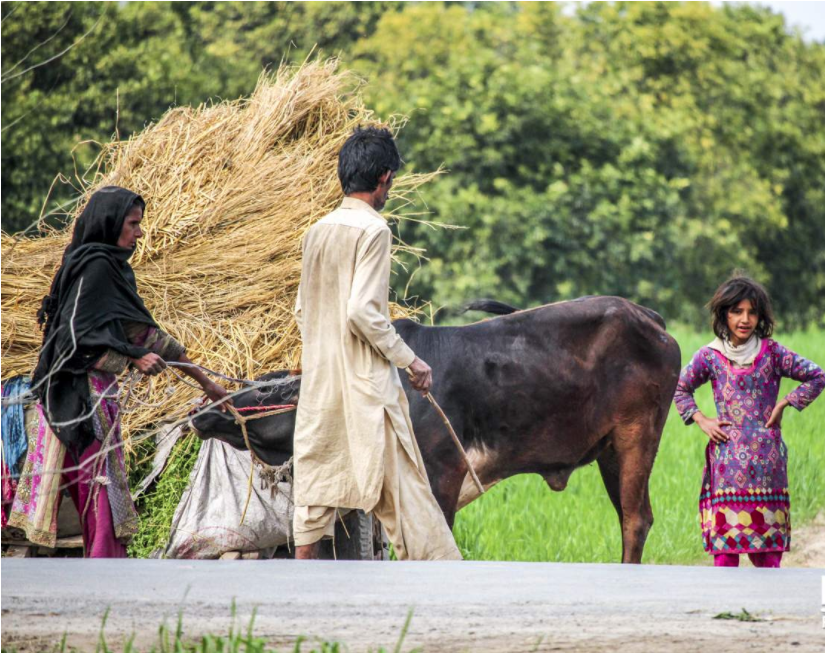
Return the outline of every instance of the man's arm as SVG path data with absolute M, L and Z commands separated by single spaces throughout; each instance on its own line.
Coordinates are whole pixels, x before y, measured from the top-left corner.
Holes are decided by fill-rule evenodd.
M 408 368 L 416 358 L 414 353 L 404 342 L 383 312 L 383 308 L 388 299 L 391 258 L 391 234 L 388 229 L 383 229 L 376 234 L 364 237 L 364 242 L 359 245 L 352 288 L 347 307 L 347 323 L 350 330 L 366 341 L 385 358 L 400 368 Z

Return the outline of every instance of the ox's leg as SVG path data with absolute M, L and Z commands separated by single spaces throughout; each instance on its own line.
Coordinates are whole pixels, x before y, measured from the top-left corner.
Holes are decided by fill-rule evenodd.
M 662 429 L 656 429 L 649 419 L 642 418 L 637 421 L 626 423 L 615 428 L 612 437 L 619 469 L 619 500 L 622 525 L 622 563 L 641 563 L 644 546 L 648 532 L 654 520 L 649 498 L 648 484 Z
M 446 519 L 448 526 L 452 529 L 454 525 L 455 516 L 458 509 L 458 500 L 463 478 L 463 468 L 460 460 L 448 460 L 437 466 L 429 476 L 430 483 L 433 494 Z
M 621 528 L 623 523 L 623 518 L 621 506 L 619 464 L 617 455 L 611 442 L 599 456 L 597 460 L 599 469 L 608 495 L 617 513 L 619 522 Z
M 420 447 L 432 493 L 440 507 L 450 528 L 454 525 L 455 514 L 459 508 L 459 497 L 466 472 L 466 468 L 452 440 L 446 432 L 440 420 L 433 414 L 433 419 L 428 430 L 425 425 L 416 429 L 416 438 Z M 460 419 L 456 417 L 453 421 L 453 427 L 461 438 L 462 426 Z

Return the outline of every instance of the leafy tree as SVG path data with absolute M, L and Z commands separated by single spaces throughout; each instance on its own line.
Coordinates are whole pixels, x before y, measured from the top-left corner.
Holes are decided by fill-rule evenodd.
M 569 18 L 550 5 L 410 5 L 401 13 L 383 15 L 373 36 L 355 45 L 355 65 L 371 80 L 372 103 L 382 114 L 391 110 L 411 116 L 401 138 L 405 158 L 414 169 L 431 169 L 443 162 L 450 173 L 421 194 L 435 221 L 468 227 L 463 231 L 434 232 L 420 227 L 404 235 L 405 240 L 425 243 L 432 262 L 412 276 L 410 289 L 439 303 L 456 304 L 482 293 L 523 304 L 538 304 L 592 293 L 619 294 L 650 305 L 672 319 L 705 320 L 701 305 L 733 268 L 745 268 L 771 288 L 780 314 L 789 320 L 822 321 L 825 295 L 821 201 L 823 173 L 821 105 L 825 48 L 788 33 L 781 17 L 763 8 L 728 6 L 718 9 L 704 3 L 591 3 Z
M 36 220 L 53 179 L 59 172 L 68 178 L 92 163 L 97 152 L 94 146 L 78 146 L 86 141 L 107 142 L 116 131 L 124 138 L 161 116 L 172 105 L 199 104 L 211 99 L 234 98 L 250 92 L 263 68 L 276 66 L 282 61 L 301 61 L 313 51 L 333 54 L 370 31 L 380 14 L 393 7 L 393 3 L 185 2 L 98 3 L 94 2 L 3 2 L 2 7 L 2 217 L 4 230 L 17 231 Z M 52 197 L 52 209 L 75 196 L 71 187 L 60 184 Z
M 806 43 L 766 7 L 734 4 L 639 2 L 588 3 L 569 15 L 555 3 L 248 3 L 238 2 L 156 3 L 8 3 L 2 3 L 2 228 L 13 232 L 36 218 L 55 173 L 70 176 L 93 160 L 95 147 L 78 144 L 131 134 L 175 104 L 192 104 L 249 93 L 262 68 L 319 54 L 337 54 L 367 81 L 367 101 L 382 117 L 408 116 L 399 140 L 408 170 L 447 172 L 423 189 L 413 212 L 429 211 L 434 222 L 463 228 L 443 231 L 408 222 L 400 235 L 406 242 L 427 248 L 429 265 L 399 270 L 396 286 L 440 304 L 454 305 L 484 294 L 526 306 L 597 293 L 622 295 L 656 308 L 669 319 L 704 321 L 703 303 L 733 268 L 743 268 L 768 285 L 780 316 L 789 324 L 825 323 L 825 43 Z M 72 188 L 57 188 L 51 207 L 72 197 Z

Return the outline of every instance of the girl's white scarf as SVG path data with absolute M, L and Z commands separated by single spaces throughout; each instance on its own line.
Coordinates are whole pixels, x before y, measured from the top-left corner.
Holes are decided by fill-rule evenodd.
M 728 338 L 722 339 L 717 337 L 707 346 L 721 353 L 738 367 L 747 367 L 751 365 L 761 350 L 762 340 L 754 333 L 745 343 L 739 346 L 733 345 Z

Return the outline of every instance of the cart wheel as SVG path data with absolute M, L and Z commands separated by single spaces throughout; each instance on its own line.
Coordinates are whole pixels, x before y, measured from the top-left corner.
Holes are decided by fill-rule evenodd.
M 335 531 L 334 550 L 332 540 L 325 540 L 321 543 L 320 558 L 325 559 L 352 560 L 389 560 L 388 547 L 384 542 L 383 529 L 378 520 L 360 510 L 355 510 L 342 517 L 342 521 L 336 523 Z

